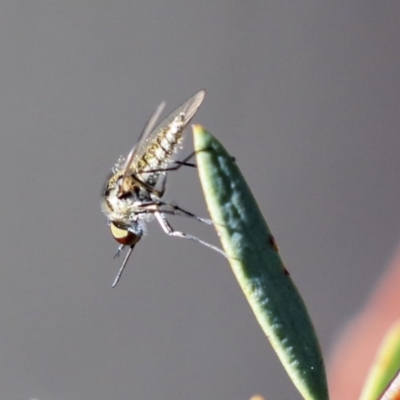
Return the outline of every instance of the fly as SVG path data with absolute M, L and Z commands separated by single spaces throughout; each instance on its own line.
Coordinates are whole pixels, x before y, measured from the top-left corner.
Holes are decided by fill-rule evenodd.
M 113 168 L 111 177 L 106 182 L 103 193 L 102 209 L 108 220 L 113 237 L 120 244 L 114 257 L 118 257 L 125 247 L 129 247 L 121 266 L 113 283 L 112 287 L 116 286 L 136 244 L 144 234 L 146 223 L 156 219 L 166 234 L 195 241 L 225 255 L 222 250 L 194 236 L 174 230 L 166 218 L 166 215 L 181 215 L 193 218 L 201 222 L 212 225 L 212 221 L 201 218 L 175 205 L 162 201 L 166 186 L 167 172 L 178 169 L 183 165 L 194 166 L 188 162 L 192 155 L 180 162 L 172 160 L 174 155 L 180 147 L 185 129 L 200 106 L 204 99 L 205 91 L 201 90 L 185 102 L 161 122 L 158 126 L 154 127 L 165 105 L 164 101 L 159 105 L 148 121 L 137 142 L 126 158 L 121 156 Z

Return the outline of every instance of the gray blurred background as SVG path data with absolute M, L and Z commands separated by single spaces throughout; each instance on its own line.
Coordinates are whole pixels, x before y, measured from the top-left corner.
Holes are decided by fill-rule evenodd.
M 400 236 L 399 134 L 400 118 L 400 3 L 396 1 L 367 2 L 347 1 L 191 1 L 175 0 L 117 1 L 3 0 L 0 6 L 0 210 L 2 214 L 0 288 L 0 399 L 11 400 L 38 398 L 42 400 L 209 399 L 247 399 L 257 391 L 272 399 L 300 399 L 262 333 L 224 258 L 197 244 L 167 237 L 155 223 L 149 226 L 149 235 L 140 242 L 118 287 L 110 288 L 121 261 L 112 259 L 116 247 L 99 207 L 101 187 L 113 163 L 134 144 L 145 122 L 158 103 L 166 99 L 169 112 L 202 87 L 208 90 L 205 102 L 193 121 L 203 124 L 221 140 L 242 169 L 279 244 L 284 260 L 307 304 L 326 356 L 342 326 L 359 308 L 391 258 Z M 204 217 L 207 213 L 195 169 L 184 168 L 170 176 L 166 198 Z M 213 228 L 175 217 L 173 226 L 217 243 Z M 182 156 L 193 149 L 189 131 Z

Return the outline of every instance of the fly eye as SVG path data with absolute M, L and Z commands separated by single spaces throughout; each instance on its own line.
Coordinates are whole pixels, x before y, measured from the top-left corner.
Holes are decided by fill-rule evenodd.
M 140 238 L 141 237 L 128 230 L 117 227 L 114 223 L 111 223 L 110 226 L 111 232 L 116 241 L 121 244 L 125 246 L 131 246 L 135 244 Z

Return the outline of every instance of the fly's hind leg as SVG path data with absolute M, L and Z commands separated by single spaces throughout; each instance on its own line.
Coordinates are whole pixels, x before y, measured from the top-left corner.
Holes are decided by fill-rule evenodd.
M 164 172 L 175 171 L 179 169 L 183 166 L 196 167 L 195 163 L 191 163 L 187 162 L 195 155 L 195 152 L 192 152 L 186 157 L 181 161 L 173 161 L 176 165 L 172 167 L 161 168 L 148 171 L 146 170 L 145 172 L 153 173 L 156 172 Z M 165 192 L 167 175 L 165 174 L 160 177 L 160 180 L 158 184 L 159 188 L 159 197 L 162 197 Z
M 172 161 L 177 165 L 170 167 L 168 167 L 164 170 L 169 171 L 175 171 L 179 169 L 183 166 L 187 166 L 191 167 L 196 168 L 196 164 L 188 162 L 191 158 L 193 158 L 196 153 L 197 152 L 193 151 L 186 157 L 183 160 L 179 161 L 178 160 Z
M 223 250 L 194 236 L 179 231 L 175 231 L 163 215 L 158 211 L 157 210 L 154 214 L 165 233 L 171 236 L 182 238 L 184 238 L 197 242 L 219 253 L 225 257 L 227 257 Z
M 194 150 L 192 153 L 191 153 L 185 158 L 181 161 L 175 160 L 174 163 L 177 164 L 175 167 L 170 167 L 173 169 L 171 170 L 176 170 L 183 166 L 187 166 L 191 167 L 196 168 L 196 164 L 188 162 L 191 158 L 193 158 L 196 153 Z
M 169 167 L 153 169 L 142 171 L 146 173 L 164 172 L 175 171 L 179 169 L 183 166 L 196 167 L 196 164 L 187 162 L 196 154 L 196 152 L 192 152 L 186 157 L 183 160 L 179 161 L 173 161 L 173 163 L 177 164 L 177 165 Z

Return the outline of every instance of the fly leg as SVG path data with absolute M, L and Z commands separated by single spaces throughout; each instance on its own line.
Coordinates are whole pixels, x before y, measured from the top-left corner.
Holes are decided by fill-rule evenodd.
M 128 251 L 127 252 L 123 262 L 120 268 L 112 285 L 112 287 L 115 287 L 119 281 L 124 270 L 126 266 L 132 252 L 135 245 L 136 244 L 134 244 L 130 246 Z M 118 249 L 116 254 L 114 257 L 114 258 L 119 256 L 121 249 L 125 246 L 121 245 Z
M 162 213 L 164 213 L 176 215 L 180 215 L 196 219 L 198 221 L 204 223 L 208 225 L 214 225 L 214 222 L 209 219 L 203 218 L 196 215 L 176 205 L 171 204 L 162 202 L 163 201 L 158 201 L 156 205 L 161 206 L 159 210 Z
M 200 222 L 204 223 L 208 225 L 216 225 L 212 220 L 200 217 L 176 205 L 164 202 L 157 199 L 153 200 L 155 201 L 148 202 L 140 205 L 143 209 L 142 213 L 150 213 L 154 214 L 157 212 L 164 214 L 178 215 L 193 218 Z
M 181 161 L 172 161 L 177 165 L 169 167 L 154 169 L 142 171 L 145 173 L 147 173 L 164 172 L 175 171 L 179 169 L 183 166 L 196 167 L 195 163 L 191 163 L 187 162 L 196 154 L 196 152 L 192 152 L 186 157 Z
M 195 155 L 196 152 L 192 152 L 185 158 L 181 161 L 174 161 L 175 164 L 178 164 L 174 167 L 170 167 L 173 168 L 170 170 L 177 170 L 182 166 L 196 167 L 196 164 L 187 162 Z
M 115 252 L 113 259 L 114 257 L 114 259 L 119 257 L 122 250 L 123 250 L 124 246 L 124 244 L 123 246 L 122 244 L 118 246 L 116 253 Z
M 172 167 L 161 168 L 148 171 L 146 169 L 145 173 L 150 172 L 152 173 L 157 172 L 164 172 L 175 171 L 179 169 L 183 166 L 196 167 L 196 165 L 188 162 L 195 154 L 195 152 L 192 152 L 185 158 L 181 161 L 174 161 L 174 163 L 178 165 L 176 165 Z M 167 174 L 162 174 L 157 185 L 159 187 L 159 191 L 158 196 L 161 197 L 164 195 L 166 187 Z
M 223 250 L 194 236 L 179 231 L 175 231 L 166 219 L 159 211 L 155 211 L 154 214 L 157 219 L 157 220 L 164 231 L 167 235 L 176 237 L 189 239 L 199 243 L 219 253 L 225 257 L 227 257 Z

